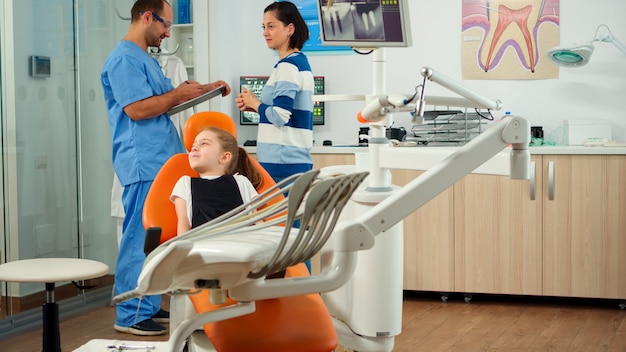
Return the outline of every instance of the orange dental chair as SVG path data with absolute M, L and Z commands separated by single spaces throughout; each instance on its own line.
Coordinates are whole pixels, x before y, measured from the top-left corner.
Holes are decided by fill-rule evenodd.
M 216 351 L 270 351 L 274 352 L 289 351 L 333 351 L 338 343 L 337 335 L 328 311 L 319 294 L 308 294 L 256 301 L 256 311 L 250 314 L 230 319 L 205 324 L 203 329 Z M 169 199 L 172 190 L 177 180 L 183 175 L 198 176 L 197 172 L 190 168 L 186 154 L 178 154 L 168 160 L 155 179 L 144 204 L 143 223 L 145 228 L 161 228 L 160 244 L 176 236 L 176 226 L 177 220 L 174 205 Z M 195 136 L 207 126 L 215 126 L 223 129 L 236 136 L 236 125 L 229 116 L 218 112 L 200 112 L 190 117 L 184 128 L 184 142 L 186 149 L 190 150 Z M 226 304 L 216 305 L 210 303 L 208 290 L 204 290 L 190 297 L 196 312 L 201 313 L 237 303 L 229 298 Z M 261 193 L 275 184 L 269 174 L 251 157 L 252 162 L 262 175 L 262 181 L 256 190 Z M 285 277 L 309 276 L 308 269 L 301 263 L 286 270 Z

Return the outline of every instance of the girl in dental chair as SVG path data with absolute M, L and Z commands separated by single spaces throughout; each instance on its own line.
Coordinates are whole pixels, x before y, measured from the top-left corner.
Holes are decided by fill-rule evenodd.
M 177 234 L 185 233 L 191 229 L 207 222 L 250 200 L 258 194 L 255 188 L 261 181 L 261 175 L 250 162 L 247 153 L 239 147 L 234 136 L 218 127 L 208 127 L 198 134 L 188 155 L 190 166 L 200 174 L 199 178 L 184 176 L 179 179 L 173 189 L 170 199 L 174 203 L 178 220 L 177 225 Z

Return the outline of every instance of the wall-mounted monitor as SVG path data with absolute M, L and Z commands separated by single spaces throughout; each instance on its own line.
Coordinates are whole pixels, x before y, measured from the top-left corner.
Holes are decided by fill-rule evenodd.
M 349 46 L 355 48 L 406 47 L 411 46 L 411 35 L 408 8 L 408 0 L 365 0 L 361 1 L 339 0 L 317 0 L 318 11 L 320 23 L 322 45 L 339 46 Z
M 254 93 L 260 100 L 261 92 L 266 83 L 269 78 L 268 76 L 240 76 L 240 89 L 245 88 Z M 315 101 L 313 109 L 313 125 L 324 125 L 325 121 L 324 106 L 324 102 Z M 257 125 L 259 122 L 259 114 L 255 112 L 243 111 L 240 114 L 240 125 Z M 324 76 L 314 76 L 314 95 L 324 95 Z

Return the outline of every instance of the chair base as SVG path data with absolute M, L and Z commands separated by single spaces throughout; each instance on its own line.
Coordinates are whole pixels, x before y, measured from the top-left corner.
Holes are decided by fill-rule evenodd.
M 329 313 L 320 295 L 316 294 L 303 295 L 256 301 L 256 311 L 251 314 L 204 325 L 204 331 L 210 340 L 215 349 L 221 352 L 249 351 L 266 352 L 308 351 L 313 352 L 332 351 L 338 346 L 338 338 Z M 209 304 L 208 291 L 204 291 L 199 294 L 190 297 L 197 312 L 206 312 L 225 306 Z M 296 266 L 288 268 L 286 277 L 303 276 L 308 276 L 308 270 L 303 263 Z
M 189 338 L 187 348 L 189 352 L 217 352 L 217 351 L 208 338 L 204 331 L 195 331 Z

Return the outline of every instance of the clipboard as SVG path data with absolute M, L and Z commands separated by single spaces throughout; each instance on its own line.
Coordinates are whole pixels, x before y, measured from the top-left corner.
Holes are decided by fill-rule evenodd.
M 225 86 L 220 86 L 216 88 L 201 95 L 197 97 L 184 102 L 180 104 L 176 105 L 168 110 L 166 114 L 170 116 L 185 110 L 219 95 L 223 94 L 225 90 Z

